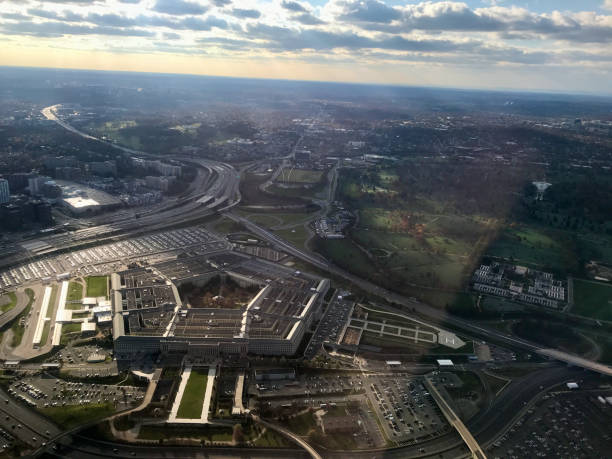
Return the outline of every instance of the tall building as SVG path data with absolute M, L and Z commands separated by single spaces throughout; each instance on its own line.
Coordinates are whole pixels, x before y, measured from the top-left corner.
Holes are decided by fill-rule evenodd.
M 0 204 L 7 203 L 9 200 L 10 194 L 8 181 L 5 179 L 0 179 Z
M 42 188 L 45 183 L 50 180 L 50 177 L 42 176 L 36 176 L 28 179 L 28 186 L 31 195 L 38 195 L 42 193 Z

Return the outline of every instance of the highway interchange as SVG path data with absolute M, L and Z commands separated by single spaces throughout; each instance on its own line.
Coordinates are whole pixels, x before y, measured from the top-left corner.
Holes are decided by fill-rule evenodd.
M 577 361 L 572 357 L 559 352 L 551 355 L 548 350 L 527 341 L 508 336 L 500 332 L 479 326 L 375 285 L 337 267 L 318 256 L 300 250 L 273 233 L 232 212 L 231 208 L 240 201 L 238 172 L 230 165 L 214 161 L 177 156 L 172 158 L 198 167 L 198 174 L 188 191 L 173 201 L 162 203 L 140 213 L 139 218 L 134 218 L 133 211 L 120 211 L 108 216 L 91 219 L 90 226 L 68 234 L 61 234 L 35 239 L 49 247 L 32 257 L 38 259 L 75 248 L 85 243 L 95 245 L 104 243 L 109 237 L 125 238 L 196 222 L 219 211 L 226 211 L 228 216 L 258 236 L 291 255 L 333 275 L 346 280 L 367 292 L 398 306 L 386 306 L 387 310 L 402 312 L 402 308 L 407 308 L 438 323 L 465 331 L 477 337 L 548 356 L 576 366 L 554 365 L 534 373 L 530 378 L 509 385 L 499 397 L 466 424 L 480 445 L 489 445 L 512 423 L 520 410 L 550 387 L 585 374 L 578 366 L 612 376 L 612 368 L 589 361 Z M 110 448 L 119 448 L 117 457 L 181 457 L 204 454 L 200 448 L 184 448 L 134 447 L 95 441 L 72 435 L 62 442 L 62 457 L 108 457 Z M 465 453 L 465 445 L 455 431 L 432 441 L 430 446 L 426 443 L 382 451 L 352 452 L 354 457 L 424 457 L 423 447 L 431 455 L 442 453 Z M 58 434 L 58 429 L 32 411 L 10 400 L 2 411 L 10 407 L 12 417 L 32 431 L 50 431 L 53 437 Z M 306 457 L 301 450 L 260 450 L 248 452 L 226 448 L 207 448 L 204 457 Z M 71 132 L 93 140 L 100 140 L 76 129 L 55 116 L 54 107 L 48 107 L 42 111 L 45 116 Z M 3 257 L 2 265 L 9 266 L 23 260 L 23 255 Z M 141 157 L 147 155 L 113 144 L 116 148 Z M 325 457 L 346 457 L 344 453 L 327 452 Z

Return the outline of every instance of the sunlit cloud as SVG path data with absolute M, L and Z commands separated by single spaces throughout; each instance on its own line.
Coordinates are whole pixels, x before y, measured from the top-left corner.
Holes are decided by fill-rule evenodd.
M 314 3 L 304 0 L 121 0 L 60 0 L 28 1 L 0 0 L 0 37 L 9 49 L 7 55 L 18 55 L 18 48 L 61 50 L 67 58 L 72 51 L 92 50 L 92 60 L 96 53 L 135 53 L 154 56 L 160 54 L 171 60 L 173 55 L 188 55 L 195 59 L 208 59 L 213 55 L 227 62 L 234 60 L 247 68 L 269 59 L 288 59 L 301 64 L 295 69 L 327 63 L 342 62 L 344 67 L 352 61 L 363 67 L 394 63 L 409 65 L 420 72 L 432 65 L 456 65 L 474 73 L 475 82 L 483 80 L 482 68 L 511 69 L 518 75 L 536 66 L 554 79 L 558 66 L 573 67 L 598 81 L 611 73 L 612 12 L 612 0 L 602 2 L 599 9 L 590 11 L 533 11 L 524 7 L 512 6 L 511 2 L 480 2 L 480 8 L 454 1 L 393 2 L 380 0 L 331 0 Z M 393 80 L 402 79 L 399 69 Z M 405 75 L 407 84 L 415 76 Z

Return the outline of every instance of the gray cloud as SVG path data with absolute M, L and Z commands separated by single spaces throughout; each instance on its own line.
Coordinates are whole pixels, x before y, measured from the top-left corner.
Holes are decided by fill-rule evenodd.
M 261 15 L 260 11 L 253 9 L 247 9 L 233 8 L 233 9 L 229 11 L 229 14 L 239 18 L 249 18 L 256 19 L 260 17 Z
M 18 13 L 4 13 L 0 16 L 5 19 L 16 20 L 20 21 L 24 20 L 28 20 L 29 18 L 28 16 Z
M 228 29 L 228 24 L 225 20 L 212 16 L 210 16 L 204 19 L 193 17 L 186 18 L 178 23 L 175 28 L 182 29 L 187 29 L 197 31 L 208 31 L 213 28 L 224 29 Z
M 284 0 L 280 3 L 283 8 L 293 12 L 307 13 L 310 11 L 309 10 L 299 3 L 295 1 L 290 1 Z
M 342 8 L 342 12 L 338 17 L 343 20 L 357 22 L 386 23 L 400 19 L 402 15 L 400 11 L 378 0 L 349 0 L 336 2 Z
M 12 24 L 4 24 L 0 25 L 0 32 L 10 35 L 28 35 L 40 37 L 59 37 L 67 35 L 97 35 L 120 36 L 147 37 L 151 37 L 155 34 L 149 31 L 134 29 L 127 29 L 103 26 L 99 26 L 93 27 L 89 26 L 69 24 L 64 22 L 49 21 L 44 23 L 23 22 Z
M 173 32 L 163 32 L 162 34 L 162 38 L 165 40 L 176 40 L 181 38 L 181 35 Z
M 291 17 L 292 20 L 305 25 L 319 25 L 326 24 L 326 22 L 313 15 L 309 13 L 301 13 L 303 14 L 298 14 Z
M 262 46 L 258 43 L 243 39 L 228 38 L 222 37 L 208 37 L 206 38 L 202 38 L 197 40 L 197 42 L 203 45 L 215 46 L 227 49 L 236 50 L 244 50 L 258 47 Z
M 472 10 L 464 3 L 446 1 L 434 3 L 428 2 L 407 5 L 401 9 L 391 8 L 376 0 L 339 0 L 335 3 L 339 10 L 337 16 L 338 20 L 354 23 L 367 30 L 373 30 L 393 33 L 420 30 L 439 33 L 447 31 L 462 32 L 499 32 L 502 39 L 522 39 L 527 34 L 535 34 L 557 39 L 580 42 L 608 42 L 612 40 L 612 26 L 589 22 L 583 18 L 578 18 L 568 13 L 552 16 L 541 15 L 518 9 L 495 7 Z
M 157 0 L 152 10 L 162 13 L 172 15 L 196 15 L 205 13 L 208 8 L 198 3 L 184 0 Z
M 337 33 L 316 29 L 299 30 L 260 24 L 255 24 L 247 27 L 248 38 L 258 38 L 268 40 L 268 48 L 284 51 L 294 51 L 306 49 L 313 49 L 318 51 L 331 50 L 335 48 L 358 49 L 382 49 L 406 51 L 437 52 L 448 52 L 462 50 L 473 50 L 473 45 L 469 43 L 457 43 L 447 40 L 414 40 L 406 39 L 398 35 L 392 35 L 379 39 L 375 39 L 352 33 Z

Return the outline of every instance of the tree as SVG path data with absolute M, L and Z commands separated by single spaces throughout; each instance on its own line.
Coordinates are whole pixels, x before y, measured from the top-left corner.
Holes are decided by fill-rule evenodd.
M 244 441 L 244 437 L 243 426 L 239 423 L 234 425 L 233 430 L 233 440 L 234 444 L 242 444 Z

